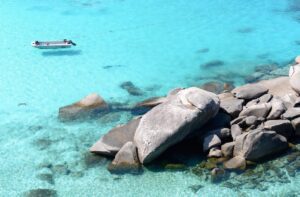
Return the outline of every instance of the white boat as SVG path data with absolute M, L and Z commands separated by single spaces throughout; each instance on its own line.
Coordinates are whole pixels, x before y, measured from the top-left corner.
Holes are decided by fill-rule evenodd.
M 32 46 L 36 48 L 43 49 L 50 49 L 65 48 L 69 48 L 73 46 L 77 46 L 76 45 L 72 40 L 63 39 L 65 40 L 59 41 L 35 41 L 31 43 Z

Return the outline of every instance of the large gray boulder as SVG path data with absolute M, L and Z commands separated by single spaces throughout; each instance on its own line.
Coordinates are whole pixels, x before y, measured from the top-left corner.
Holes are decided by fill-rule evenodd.
M 102 97 L 95 93 L 92 93 L 79 101 L 70 105 L 62 107 L 59 110 L 59 118 L 64 121 L 74 120 L 76 119 L 87 118 L 104 111 L 108 111 L 108 105 L 104 100 Z
M 290 121 L 288 120 L 269 120 L 264 123 L 264 129 L 269 130 L 275 131 L 277 133 L 287 138 L 288 139 L 294 135 L 294 130 L 292 125 Z
M 258 98 L 259 97 L 268 92 L 268 89 L 263 86 L 262 86 L 258 84 L 249 84 L 233 89 L 232 92 L 236 98 L 249 100 Z
M 269 131 L 257 129 L 258 130 L 253 130 L 243 134 L 237 137 L 234 149 L 233 155 L 235 156 L 239 156 L 243 157 L 247 160 L 254 161 L 258 161 L 274 154 L 276 154 L 288 148 L 288 144 L 286 138 L 281 135 L 278 134 L 274 131 Z
M 243 108 L 244 100 L 242 99 L 238 99 L 233 96 L 233 94 L 229 93 L 225 93 L 218 95 L 220 99 L 220 108 L 224 111 L 229 114 L 234 118 L 237 117 L 242 110 Z
M 219 98 L 214 94 L 194 87 L 186 89 L 180 90 L 173 95 L 169 95 L 167 101 L 155 107 L 144 115 L 141 120 L 134 137 L 134 141 L 138 149 L 138 153 L 141 163 L 149 163 L 171 146 L 183 140 L 188 135 L 205 124 L 206 122 L 217 114 L 219 110 Z
M 253 106 L 246 108 L 244 108 L 242 112 L 241 112 L 239 116 L 255 116 L 259 118 L 259 117 L 263 117 L 263 118 L 267 117 L 267 116 L 269 113 L 271 109 L 271 104 L 269 103 L 263 103 L 261 104 L 253 105 Z
M 130 141 L 133 141 L 133 138 L 137 128 L 141 119 L 141 117 L 132 120 L 126 124 L 115 127 L 102 137 L 90 148 L 90 152 L 100 154 L 111 156 L 114 156 L 121 148 L 124 144 Z
M 127 142 L 127 143 L 122 146 L 122 147 L 116 155 L 114 159 L 110 165 L 108 166 L 108 170 L 112 173 L 120 174 L 125 173 L 136 173 L 139 171 L 140 165 L 138 158 L 136 146 L 131 142 Z

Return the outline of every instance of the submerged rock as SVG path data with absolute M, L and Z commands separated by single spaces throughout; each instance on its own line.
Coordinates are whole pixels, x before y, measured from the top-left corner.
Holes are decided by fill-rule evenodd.
M 208 82 L 200 86 L 200 88 L 205 90 L 211 92 L 218 94 L 223 92 L 226 91 L 230 91 L 234 88 L 232 84 L 228 83 L 224 83 L 215 81 L 210 81 L 212 82 Z
M 109 108 L 108 109 L 108 104 L 104 101 L 102 97 L 95 93 L 92 93 L 79 101 L 73 104 L 63 107 L 62 106 L 59 110 L 59 117 L 60 119 L 65 121 L 92 117 L 102 112 L 107 112 Z
M 248 100 L 255 99 L 259 97 L 268 92 L 268 89 L 261 85 L 257 84 L 248 84 L 234 89 L 232 92 L 234 95 L 236 97 L 240 99 L 244 99 Z
M 267 157 L 281 152 L 282 151 L 288 148 L 288 144 L 286 138 L 281 135 L 277 134 L 275 131 L 269 131 L 257 129 L 256 130 L 250 131 L 241 135 L 237 137 L 233 155 L 235 156 L 239 156 L 243 157 L 247 160 L 254 161 L 258 161 Z
M 116 155 L 114 160 L 113 160 L 111 164 L 108 168 L 111 173 L 121 174 L 126 173 L 138 173 L 140 169 L 140 164 L 138 159 L 136 146 L 131 142 L 127 142 L 119 151 Z
M 134 141 L 138 149 L 139 160 L 143 163 L 147 163 L 153 160 L 157 157 L 169 147 L 179 142 L 196 129 L 204 125 L 207 121 L 218 113 L 219 109 L 219 99 L 215 94 L 193 87 L 187 89 L 181 90 L 174 95 L 169 96 L 168 101 L 165 102 L 155 107 L 143 116 L 134 137 Z
M 216 67 L 222 66 L 226 63 L 224 61 L 218 60 L 212 60 L 214 61 L 210 61 L 201 65 L 202 68 L 205 68 Z
M 240 156 L 236 156 L 231 159 L 225 162 L 224 161 L 224 165 L 225 169 L 238 169 L 245 170 L 246 168 L 246 161 L 244 157 Z
M 128 123 L 127 124 L 116 127 L 111 130 L 97 141 L 90 149 L 90 152 L 95 153 L 106 155 L 113 156 L 117 153 L 126 142 L 132 141 L 137 128 L 140 122 L 141 118 L 140 117 L 135 119 L 134 119 Z
M 26 197 L 56 197 L 57 195 L 57 194 L 56 190 L 50 189 L 44 189 L 38 188 L 40 189 L 34 189 L 30 190 L 27 192 L 25 194 Z
M 131 81 L 128 81 L 124 82 L 119 86 L 123 89 L 127 91 L 130 95 L 135 96 L 142 96 L 144 94 L 142 90 L 134 85 Z
M 136 107 L 147 107 L 152 108 L 166 101 L 167 99 L 164 97 L 156 97 L 148 99 L 136 104 Z

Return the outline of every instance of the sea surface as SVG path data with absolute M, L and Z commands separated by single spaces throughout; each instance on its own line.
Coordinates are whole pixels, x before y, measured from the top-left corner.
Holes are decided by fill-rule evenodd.
M 222 196 L 299 196 L 300 176 L 287 176 L 286 181 L 260 182 L 261 187 L 243 188 L 226 187 L 201 178 L 188 170 L 157 170 L 145 169 L 142 175 L 113 175 L 106 169 L 109 161 L 104 158 L 96 159 L 88 154 L 88 148 L 112 127 L 130 120 L 135 114 L 130 110 L 116 110 L 100 118 L 66 123 L 59 121 L 57 117 L 59 107 L 70 104 L 93 92 L 98 92 L 108 103 L 119 103 L 130 106 L 149 97 L 165 95 L 171 88 L 197 86 L 213 80 L 219 80 L 229 82 L 237 86 L 245 83 L 245 78 L 256 70 L 257 65 L 274 64 L 284 68 L 300 51 L 300 0 L 148 0 L 144 1 L 128 0 L 2 0 L 0 4 L 0 196 L 7 197 L 20 196 L 33 189 L 53 189 L 61 196 Z M 47 50 L 40 50 L 31 47 L 31 41 L 60 40 L 65 38 L 73 40 L 78 46 L 69 49 Z M 119 86 L 128 80 L 143 93 L 139 96 L 131 95 Z

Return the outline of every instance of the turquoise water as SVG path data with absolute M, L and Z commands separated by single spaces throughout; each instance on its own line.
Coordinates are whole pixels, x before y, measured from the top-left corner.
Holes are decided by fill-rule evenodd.
M 165 171 L 159 172 L 147 170 L 140 176 L 127 175 L 121 176 L 111 175 L 106 169 L 108 162 L 103 158 L 96 166 L 88 167 L 84 158 L 89 147 L 102 135 L 115 125 L 125 122 L 132 118 L 130 111 L 118 111 L 111 113 L 100 119 L 83 122 L 62 123 L 57 120 L 58 108 L 78 100 L 91 92 L 97 92 L 108 102 L 122 102 L 129 106 L 148 97 L 163 95 L 172 88 L 199 85 L 210 80 L 223 78 L 237 85 L 243 84 L 246 76 L 252 73 L 257 65 L 272 63 L 284 66 L 299 53 L 300 15 L 299 0 L 254 0 L 250 1 L 224 0 L 175 0 L 154 0 L 148 1 L 126 0 L 108 0 L 104 1 L 90 0 L 11 0 L 1 2 L 0 7 L 0 132 L 0 196 L 18 196 L 31 189 L 44 188 L 55 189 L 59 196 L 220 196 L 228 195 L 239 196 L 247 194 L 251 196 L 258 195 L 264 196 L 275 195 L 284 196 L 289 192 L 297 190 L 300 180 L 299 176 L 289 178 L 289 183 L 262 183 L 269 186 L 264 192 L 256 189 L 235 190 L 220 186 L 201 179 L 188 171 Z M 35 40 L 56 40 L 65 38 L 72 39 L 78 45 L 71 49 L 47 51 L 31 48 L 30 43 Z M 145 93 L 141 96 L 132 96 L 118 86 L 124 81 L 131 81 Z M 53 183 L 41 180 L 38 176 L 44 173 L 53 173 Z M 216 60 L 223 61 L 223 65 L 204 67 L 200 65 Z M 191 190 L 190 185 L 204 185 L 196 194 Z

